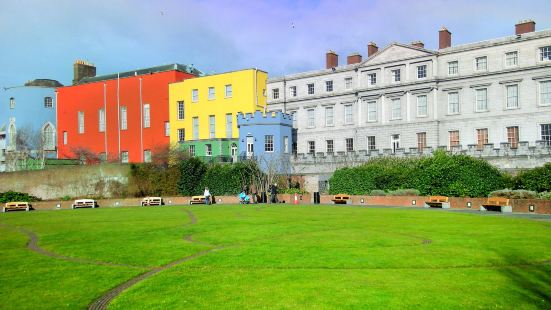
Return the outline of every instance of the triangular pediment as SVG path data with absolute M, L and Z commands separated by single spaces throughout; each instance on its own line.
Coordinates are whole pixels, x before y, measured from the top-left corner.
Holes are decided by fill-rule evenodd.
M 436 53 L 434 52 L 420 48 L 413 47 L 397 43 L 394 43 L 390 45 L 379 51 L 371 57 L 364 61 L 362 65 L 364 66 L 376 64 L 381 63 L 385 63 L 420 57 L 432 56 Z

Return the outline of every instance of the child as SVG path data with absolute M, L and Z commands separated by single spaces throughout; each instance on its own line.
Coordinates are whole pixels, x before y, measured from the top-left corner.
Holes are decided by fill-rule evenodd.
M 210 204 L 210 195 L 211 197 L 208 187 L 205 187 L 204 194 L 205 200 L 205 204 L 208 205 Z

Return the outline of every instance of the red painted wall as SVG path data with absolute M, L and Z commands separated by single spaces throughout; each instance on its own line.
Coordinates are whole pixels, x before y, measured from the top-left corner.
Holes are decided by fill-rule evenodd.
M 117 79 L 58 88 L 57 93 L 58 141 L 58 158 L 76 158 L 75 152 L 79 149 L 85 149 L 96 155 L 106 152 L 108 160 L 115 161 L 119 159 L 119 135 L 120 137 L 120 152 L 128 151 L 129 162 L 143 162 L 143 150 L 151 150 L 153 154 L 158 149 L 169 144 L 169 136 L 165 136 L 165 122 L 169 122 L 168 84 L 194 77 L 190 74 L 173 70 L 169 71 L 121 78 L 118 87 Z M 141 129 L 140 104 L 140 79 L 142 104 L 150 104 L 150 127 Z M 120 106 L 127 106 L 127 130 L 118 130 L 117 92 L 119 95 Z M 99 109 L 104 108 L 104 95 L 106 110 L 106 132 L 99 132 Z M 78 133 L 78 111 L 84 112 L 84 133 Z M 66 130 L 68 135 L 67 144 L 63 144 L 63 134 Z M 104 144 L 107 140 L 107 150 Z

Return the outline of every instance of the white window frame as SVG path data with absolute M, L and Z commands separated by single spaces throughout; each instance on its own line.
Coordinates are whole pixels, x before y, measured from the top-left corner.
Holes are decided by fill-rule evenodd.
M 334 141 L 333 139 L 329 139 L 327 140 L 326 141 L 326 152 L 329 153 L 334 153 Z
M 478 149 L 482 149 L 484 146 L 484 145 L 489 143 L 489 128 L 485 127 L 487 128 L 476 128 L 475 130 L 476 140 L 476 144 L 478 148 Z M 480 137 L 481 137 L 480 133 L 483 132 L 484 130 L 486 134 L 485 139 L 485 141 L 480 141 Z
M 212 156 L 212 144 L 208 143 L 210 144 L 205 144 L 205 156 L 209 156 L 208 157 Z
M 377 73 L 375 72 L 371 73 L 368 73 L 367 76 L 368 80 L 368 84 L 369 86 L 373 86 L 377 84 Z
M 417 79 L 426 79 L 427 77 L 427 66 L 428 65 L 425 64 L 417 66 Z
M 284 141 L 283 139 L 284 145 L 284 153 L 289 153 L 289 136 L 284 136 Z
M 367 136 L 366 139 L 367 146 L 367 150 L 376 150 L 376 136 Z M 373 143 L 369 143 L 371 142 L 371 139 Z
M 48 122 L 43 128 L 42 131 L 43 150 L 55 150 L 55 129 L 52 124 Z
M 325 107 L 325 126 L 328 127 L 333 127 L 334 125 L 334 107 L 332 106 L 329 106 Z
M 307 86 L 307 94 L 310 95 L 314 95 L 315 93 L 315 84 L 313 83 L 308 83 Z
M 518 57 L 518 51 L 509 51 L 505 53 L 505 59 L 504 64 L 506 68 L 508 68 L 517 67 L 519 58 Z M 512 64 L 508 62 L 512 59 L 514 59 L 513 63 Z M 512 55 L 514 55 L 513 57 L 509 57 Z
M 448 95 L 448 115 L 453 115 L 460 114 L 461 110 L 460 105 L 460 98 L 458 90 L 453 92 L 448 92 L 447 97 Z M 452 102 L 451 99 L 454 94 L 457 99 L 457 101 L 456 102 Z M 454 111 L 453 112 L 452 107 L 457 106 L 457 111 Z
M 233 116 L 231 113 L 227 113 L 226 116 L 226 137 L 228 138 L 232 138 L 233 134 Z
M 178 120 L 184 120 L 185 116 L 185 105 L 184 101 L 177 101 L 177 114 Z
M 192 89 L 192 102 L 198 102 L 199 98 L 199 93 L 198 89 Z
M 164 124 L 165 124 L 164 129 L 165 127 L 165 136 L 168 136 L 166 137 L 170 136 L 170 123 L 169 121 L 165 121 Z
M 144 150 L 144 162 L 147 163 L 152 161 L 151 152 L 151 150 L 146 150 L 148 149 Z
M 78 111 L 78 133 L 80 134 L 84 134 L 85 132 L 85 115 L 83 111 Z
M 65 131 L 63 133 L 63 144 L 66 145 L 67 145 L 68 141 L 68 133 L 69 132 Z
M 100 108 L 98 111 L 98 128 L 99 132 L 105 132 L 106 128 L 106 119 L 105 110 L 104 108 Z
M 351 104 L 347 104 L 345 105 L 344 106 L 344 124 L 346 125 L 350 125 L 354 124 L 353 109 L 353 105 Z
M 215 115 L 209 115 L 209 139 L 214 139 L 216 134 L 216 119 Z
M 401 98 L 392 98 L 391 101 L 391 120 L 398 120 L 402 119 L 402 107 Z M 396 111 L 398 111 L 399 115 L 398 117 Z
M 519 140 L 520 136 L 520 127 L 516 125 L 512 126 L 507 126 L 506 129 L 506 137 L 510 147 L 514 149 L 518 147 Z M 510 134 L 510 130 L 512 129 L 514 135 L 512 137 Z
M 475 71 L 480 72 L 488 71 L 488 57 L 486 56 L 478 56 L 480 57 L 476 57 L 475 60 L 474 67 Z M 482 67 L 482 64 L 484 64 L 484 67 Z
M 9 102 L 10 109 L 15 109 L 15 99 L 14 97 L 10 97 Z
M 519 84 L 506 84 L 505 87 L 505 109 L 516 109 L 520 108 L 519 99 Z M 516 89 L 516 96 L 510 96 L 509 94 L 509 90 L 514 88 L 513 87 L 517 88 Z M 511 98 L 515 98 L 515 105 L 513 106 L 510 105 L 510 100 Z
M 215 100 L 216 98 L 215 91 L 215 87 L 208 87 L 208 100 Z
M 315 128 L 315 109 L 312 108 L 307 110 L 307 128 Z
M 191 144 L 190 146 L 189 144 L 188 152 L 190 157 L 195 157 L 196 152 L 195 145 Z
M 315 141 L 311 140 L 309 141 L 307 141 L 307 142 L 308 150 L 307 148 L 308 154 L 315 154 Z
M 226 85 L 225 86 L 225 98 L 230 98 L 234 95 L 233 94 L 232 84 L 228 84 Z
M 421 153 L 426 146 L 427 148 L 427 133 L 425 132 L 418 132 L 417 134 L 416 132 L 417 140 L 417 148 Z
M 370 122 L 377 122 L 377 101 L 373 100 L 371 101 L 367 101 L 367 121 Z
M 276 88 L 272 89 L 272 99 L 276 100 L 279 99 L 279 88 Z
M 392 69 L 391 71 L 392 81 L 393 83 L 397 83 L 401 82 L 401 69 Z
M 345 138 L 345 148 L 346 152 L 353 152 L 354 150 L 354 139 L 352 138 Z
M 193 136 L 193 140 L 199 140 L 199 118 L 197 117 L 193 117 L 192 120 L 192 127 L 193 133 L 192 131 Z
M 459 61 L 457 60 L 453 60 L 455 61 L 449 61 L 448 64 L 448 76 L 455 76 L 459 75 Z
M 148 128 L 151 126 L 151 122 L 150 111 L 151 111 L 150 104 L 144 104 L 143 109 L 143 122 L 144 128 Z
M 129 161 L 129 155 L 128 151 L 121 151 L 121 163 L 128 163 Z
M 275 148 L 274 145 L 274 136 L 272 135 L 265 135 L 264 138 L 264 148 L 265 152 L 269 153 L 273 153 Z
M 177 130 L 177 134 L 178 142 L 182 142 L 185 141 L 185 129 L 183 128 L 178 128 Z
M 296 97 L 297 95 L 297 87 L 295 86 L 291 86 L 290 85 L 289 90 L 290 97 Z
M 539 124 L 539 133 L 540 139 L 542 142 L 543 140 L 546 145 L 551 146 L 551 123 L 541 123 L 543 124 Z M 544 134 L 544 128 L 547 127 L 547 129 L 549 132 L 549 134 L 545 135 Z
M 551 105 L 551 80 L 547 80 L 543 81 L 540 81 L 538 84 L 538 105 L 541 106 L 547 106 Z M 549 91 L 546 95 L 548 102 L 544 102 L 544 96 L 543 98 L 542 88 L 544 85 L 548 85 L 547 88 Z
M 128 126 L 127 121 L 127 108 L 126 106 L 122 106 L 120 107 L 121 111 L 120 118 L 121 118 L 120 123 L 121 130 L 127 130 Z
M 417 109 L 416 113 L 417 117 L 421 118 L 422 117 L 428 117 L 428 96 L 423 94 L 424 95 L 418 95 L 417 98 L 417 106 L 416 104 Z M 424 98 L 424 110 L 425 112 L 423 115 L 421 112 L 421 107 L 423 107 L 422 105 L 420 105 L 422 102 L 421 98 Z
M 347 77 L 344 79 L 345 85 L 345 89 L 348 90 L 352 89 L 353 87 L 353 78 L 351 77 Z
M 475 112 L 487 112 L 489 111 L 488 92 L 488 88 L 478 88 L 474 90 L 475 92 Z M 479 102 L 484 104 L 484 106 L 479 106 Z M 478 96 L 482 94 L 484 94 L 483 98 Z
M 334 89 L 333 80 L 327 80 L 326 82 L 325 80 L 326 92 L 333 92 Z
M 547 46 L 543 46 L 538 48 L 539 50 L 539 60 L 540 62 L 544 62 L 551 61 L 551 45 Z
M 449 130 L 448 133 L 448 142 L 449 148 L 454 147 L 452 146 L 457 146 L 461 145 L 460 138 L 460 131 L 458 130 Z M 455 137 L 455 133 L 457 133 L 457 140 L 454 140 L 452 144 L 452 132 L 454 135 L 454 139 Z

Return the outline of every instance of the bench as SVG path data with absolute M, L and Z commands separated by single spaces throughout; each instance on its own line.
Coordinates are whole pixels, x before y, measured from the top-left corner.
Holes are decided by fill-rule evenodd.
M 438 208 L 449 209 L 450 207 L 449 198 L 446 196 L 430 196 L 428 201 L 425 201 L 424 206 L 426 208 Z
M 351 204 L 351 196 L 346 194 L 338 194 L 333 196 L 333 199 L 330 200 L 334 203 L 332 204 Z
M 480 206 L 480 211 L 494 211 L 506 213 L 512 212 L 512 207 L 510 204 L 510 200 L 506 198 L 502 197 L 489 197 L 486 202 Z
M 98 207 L 97 203 L 95 200 L 91 199 L 78 199 L 80 200 L 75 200 L 73 204 L 71 205 L 71 209 L 82 208 L 94 208 Z
M 205 204 L 205 196 L 192 196 L 190 201 L 189 204 Z
M 31 205 L 27 202 L 7 202 L 3 208 L 2 207 L 2 212 L 6 212 L 9 210 L 21 210 L 30 211 L 31 207 Z
M 164 205 L 164 202 L 162 198 L 160 197 L 146 197 L 142 199 L 141 206 L 155 206 L 155 205 L 159 206 Z

